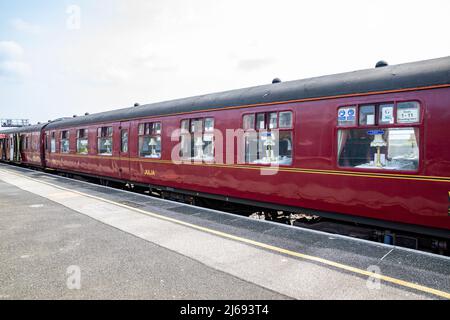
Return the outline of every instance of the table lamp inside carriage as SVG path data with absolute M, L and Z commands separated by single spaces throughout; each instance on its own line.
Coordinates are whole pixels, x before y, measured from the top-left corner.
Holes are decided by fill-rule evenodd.
M 375 134 L 374 140 L 371 142 L 370 146 L 373 147 L 377 148 L 377 152 L 375 164 L 377 167 L 381 167 L 383 166 L 381 162 L 381 147 L 383 147 L 387 146 L 387 144 L 385 140 L 383 138 L 382 134 Z

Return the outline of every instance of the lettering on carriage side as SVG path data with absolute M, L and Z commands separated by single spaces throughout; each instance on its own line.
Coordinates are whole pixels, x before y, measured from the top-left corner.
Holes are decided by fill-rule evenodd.
M 156 176 L 156 171 L 154 170 L 145 170 L 144 172 L 144 176 Z

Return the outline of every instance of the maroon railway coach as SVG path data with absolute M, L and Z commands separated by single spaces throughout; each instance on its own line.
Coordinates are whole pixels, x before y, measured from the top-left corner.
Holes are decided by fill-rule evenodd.
M 20 156 L 17 161 L 69 173 L 75 173 L 144 186 L 175 193 L 223 200 L 279 210 L 298 212 L 424 234 L 441 238 L 450 239 L 449 193 L 450 189 L 450 57 L 296 81 L 285 82 L 123 109 L 51 122 L 45 125 L 5 132 L 7 137 L 2 144 L 3 160 L 12 160 L 10 146 L 19 140 Z M 225 162 L 225 153 L 218 149 L 217 131 L 224 133 L 228 130 L 250 130 L 256 134 L 244 138 L 241 148 L 234 144 L 233 163 Z M 172 160 L 172 152 L 179 145 L 183 164 L 175 164 Z M 278 165 L 276 174 L 266 175 L 268 167 Z M 176 129 L 182 130 L 180 139 L 170 139 Z M 243 164 L 238 161 L 238 151 L 242 153 Z

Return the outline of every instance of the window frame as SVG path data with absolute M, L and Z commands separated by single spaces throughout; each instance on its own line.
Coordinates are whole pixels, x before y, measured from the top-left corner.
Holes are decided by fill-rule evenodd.
M 158 160 L 162 159 L 163 147 L 163 124 L 161 120 L 158 120 L 154 121 L 147 121 L 139 122 L 137 126 L 137 137 L 138 135 L 137 144 L 137 148 L 138 158 L 147 159 L 153 159 Z M 140 142 L 141 137 L 159 137 L 160 139 L 161 146 L 160 147 L 160 153 L 159 157 L 146 157 L 141 155 Z M 153 133 L 153 125 L 159 123 L 160 127 L 160 133 Z M 147 126 L 151 124 L 152 126 L 152 131 L 150 131 L 148 135 L 147 133 Z M 141 135 L 140 128 L 141 125 L 145 126 L 144 127 L 144 133 L 142 134 Z M 128 148 L 129 146 L 129 139 L 128 141 Z M 128 134 L 128 140 L 129 138 L 129 132 Z M 122 139 L 122 134 L 121 137 Z
M 203 142 L 205 141 L 204 138 L 205 135 L 213 135 L 213 152 L 212 156 L 213 160 L 204 159 L 204 153 L 202 159 L 202 162 L 209 163 L 216 163 L 215 135 L 216 125 L 217 124 L 215 116 L 210 115 L 210 116 L 197 117 L 187 118 L 182 118 L 179 123 L 179 127 L 182 131 L 180 133 L 180 144 L 182 141 L 182 136 L 189 136 L 190 142 L 190 149 L 189 147 L 190 156 L 186 156 L 182 155 L 181 159 L 185 161 L 188 160 L 192 160 L 196 161 L 195 156 L 194 157 L 195 151 L 192 146 L 193 140 L 193 136 L 197 133 L 197 134 L 201 133 Z M 194 121 L 202 121 L 202 130 L 197 132 L 196 133 L 193 129 L 192 125 Z M 212 119 L 213 123 L 213 131 L 206 130 L 205 124 L 207 119 Z M 182 125 L 184 121 L 188 121 L 188 128 L 187 132 L 183 131 L 184 129 Z M 183 146 L 181 145 L 180 153 L 182 150 Z M 202 151 L 204 152 L 204 147 Z M 194 147 L 195 150 L 195 144 Z
M 130 142 L 129 139 L 130 135 L 129 128 L 123 128 L 121 129 L 120 130 L 120 152 L 123 153 L 129 153 L 130 150 L 129 149 L 130 144 L 128 143 Z M 127 141 L 126 147 L 127 145 L 127 149 L 128 150 L 124 151 L 123 135 L 126 131 L 127 135 L 127 138 L 126 143 Z
M 355 171 L 369 173 L 382 173 L 405 174 L 417 174 L 423 171 L 423 161 L 425 144 L 423 143 L 424 139 L 424 121 L 426 109 L 426 104 L 422 99 L 414 98 L 389 99 L 382 101 L 378 100 L 372 101 L 353 101 L 346 104 L 339 104 L 336 109 L 334 124 L 334 131 L 333 154 L 335 168 L 345 171 Z M 417 169 L 413 170 L 400 170 L 373 168 L 365 168 L 347 167 L 339 165 L 338 144 L 338 134 L 339 130 L 364 129 L 388 129 L 391 128 L 419 128 L 418 138 L 419 142 L 418 146 L 419 152 L 419 157 Z M 419 106 L 419 121 L 412 123 L 397 123 L 397 104 L 405 102 L 417 102 Z M 337 116 L 340 108 L 356 106 L 356 120 L 354 125 L 339 126 L 338 118 Z M 360 106 L 375 105 L 375 125 L 360 125 Z M 394 123 L 380 123 L 380 105 L 393 104 L 394 107 L 393 111 Z
M 279 133 L 283 131 L 290 131 L 292 134 L 292 151 L 291 149 L 292 159 L 291 164 L 277 164 L 278 166 L 283 167 L 293 167 L 295 160 L 295 111 L 291 108 L 285 108 L 287 109 L 272 110 L 260 111 L 246 112 L 241 114 L 240 129 L 245 131 L 244 126 L 244 116 L 254 115 L 254 119 L 253 128 L 247 129 L 248 130 L 254 130 L 257 134 L 259 144 L 259 137 L 260 131 L 264 131 L 269 132 L 273 130 L 278 130 Z M 280 113 L 284 113 L 289 111 L 291 114 L 291 127 L 280 127 Z M 264 114 L 265 120 L 265 129 L 257 129 L 257 114 Z M 270 125 L 270 114 L 274 113 L 278 114 L 277 115 L 277 129 L 269 129 Z M 263 164 L 257 163 L 245 162 L 246 165 L 273 166 L 273 164 Z M 258 153 L 259 151 L 259 145 L 258 147 Z M 243 151 L 246 153 L 246 150 Z M 245 154 L 244 157 L 245 160 Z
M 61 130 L 60 133 L 60 153 L 65 154 L 69 154 L 71 149 L 70 146 L 70 131 L 69 129 L 67 130 Z M 68 149 L 67 151 L 63 151 L 63 142 L 67 140 L 68 142 Z M 63 138 L 63 134 L 66 133 L 67 133 L 67 136 L 64 140 Z
M 76 137 L 76 153 L 79 155 L 88 155 L 89 153 L 89 129 L 87 128 L 80 128 L 75 130 L 77 134 Z M 79 147 L 79 140 L 87 140 L 87 151 L 85 152 L 80 152 Z M 81 137 L 80 136 L 80 131 L 83 130 L 84 130 L 85 135 Z
M 101 156 L 110 157 L 112 156 L 114 151 L 113 144 L 114 143 L 113 139 L 114 133 L 114 129 L 113 125 L 108 125 L 110 126 L 105 126 L 97 127 L 96 131 L 97 139 L 97 155 Z M 100 153 L 100 140 L 103 139 L 108 139 L 108 137 L 111 141 L 111 153 Z M 103 129 L 106 129 L 107 134 L 109 130 L 107 129 L 111 128 L 111 133 L 112 134 L 103 136 Z M 100 136 L 99 134 L 100 132 Z

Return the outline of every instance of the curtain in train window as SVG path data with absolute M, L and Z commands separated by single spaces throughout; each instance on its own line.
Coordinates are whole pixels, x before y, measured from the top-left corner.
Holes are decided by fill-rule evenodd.
M 340 166 L 345 167 L 372 169 L 397 170 L 417 170 L 419 163 L 419 128 L 391 128 L 371 130 L 365 129 L 350 129 L 338 131 L 338 162 Z
M 100 127 L 102 128 L 98 128 L 97 134 L 98 138 L 98 154 L 103 155 L 112 155 L 113 141 L 112 134 L 113 136 L 113 128 L 111 127 Z
M 156 122 L 154 123 L 150 123 L 140 124 L 139 129 L 139 153 L 140 157 L 151 158 L 161 158 L 161 122 Z
M 61 152 L 64 153 L 69 153 L 70 151 L 69 133 L 69 131 L 62 131 L 61 134 Z
M 88 133 L 87 129 L 79 129 L 77 132 L 77 153 L 80 154 L 88 154 Z

